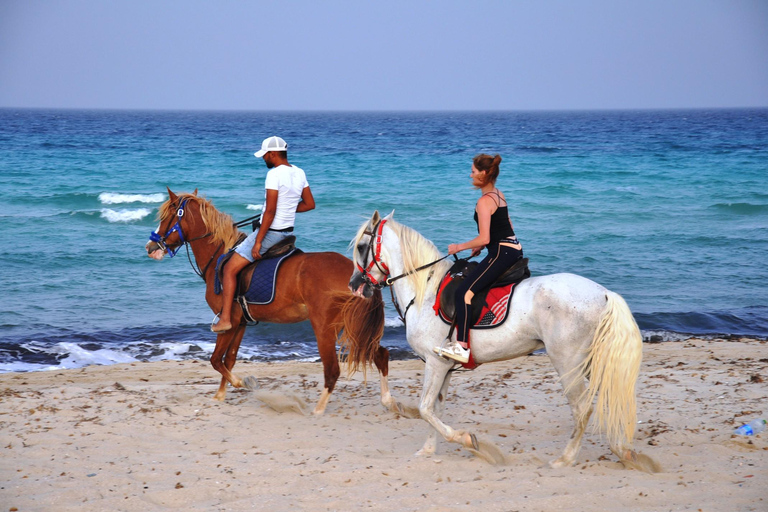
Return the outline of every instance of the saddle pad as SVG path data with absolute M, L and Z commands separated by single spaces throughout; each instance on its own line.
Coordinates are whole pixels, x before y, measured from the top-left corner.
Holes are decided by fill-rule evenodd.
M 496 287 L 492 287 L 488 292 L 478 319 L 472 327 L 474 329 L 487 329 L 496 327 L 502 324 L 506 319 L 514 289 L 518 283 L 511 283 Z M 447 318 L 440 307 L 440 295 L 451 276 L 447 274 L 443 283 L 441 283 L 434 307 L 436 313 L 445 324 L 452 325 L 451 319 Z
M 248 289 L 243 295 L 247 303 L 252 304 L 264 305 L 270 303 L 274 300 L 275 292 L 275 286 L 278 269 L 283 261 L 298 251 L 302 252 L 295 248 L 284 254 L 274 258 L 259 260 L 255 267 L 251 278 L 251 282 Z

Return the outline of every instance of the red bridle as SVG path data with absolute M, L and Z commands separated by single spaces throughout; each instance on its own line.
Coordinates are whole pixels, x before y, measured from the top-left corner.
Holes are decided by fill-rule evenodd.
M 367 249 L 365 258 L 363 261 L 367 260 L 368 253 L 372 253 L 372 258 L 369 264 L 365 268 L 357 262 L 355 262 L 358 269 L 362 274 L 364 278 L 371 285 L 378 288 L 382 288 L 390 284 L 387 279 L 390 274 L 388 267 L 380 258 L 382 246 L 382 234 L 384 225 L 387 221 L 385 219 L 380 221 L 373 231 L 365 231 L 365 234 L 370 235 L 371 239 Z M 370 272 L 375 265 L 384 276 L 384 280 L 379 282 Z

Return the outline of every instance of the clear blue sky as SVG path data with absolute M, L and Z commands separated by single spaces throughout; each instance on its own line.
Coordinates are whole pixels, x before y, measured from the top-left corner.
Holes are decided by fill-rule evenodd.
M 768 0 L 514 1 L 284 0 L 280 1 L 188 0 L 0 0 L 0 107 L 273 110 L 493 110 L 673 108 L 768 106 Z

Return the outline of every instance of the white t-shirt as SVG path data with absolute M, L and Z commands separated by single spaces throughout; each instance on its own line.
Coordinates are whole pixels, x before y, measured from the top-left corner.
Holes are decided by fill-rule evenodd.
M 278 195 L 277 206 L 275 216 L 270 228 L 278 230 L 288 228 L 294 226 L 295 215 L 297 206 L 301 200 L 302 192 L 305 187 L 309 186 L 304 171 L 296 166 L 281 165 L 269 170 L 266 176 L 265 185 L 265 201 L 264 206 L 266 209 L 266 190 L 278 190 Z

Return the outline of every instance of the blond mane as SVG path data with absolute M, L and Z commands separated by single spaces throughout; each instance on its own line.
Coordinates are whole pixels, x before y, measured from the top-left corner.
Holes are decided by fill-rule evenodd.
M 397 222 L 390 215 L 387 219 L 386 227 L 391 229 L 396 235 L 400 241 L 403 258 L 403 272 L 407 274 L 422 266 L 439 259 L 441 255 L 434 243 L 427 239 L 415 230 Z M 449 261 L 442 261 L 432 267 L 410 274 L 406 278 L 414 289 L 416 294 L 414 301 L 415 306 L 421 306 L 428 292 L 436 289 L 442 276 L 450 265 Z M 352 244 L 354 248 L 354 261 L 360 261 L 358 246 L 368 226 L 369 220 L 360 227 Z M 439 276 L 435 279 L 429 279 L 432 274 Z
M 169 216 L 176 215 L 176 208 L 185 200 L 198 204 L 201 217 L 205 226 L 207 231 L 211 233 L 211 243 L 218 244 L 223 243 L 225 248 L 231 248 L 236 244 L 241 233 L 234 225 L 234 222 L 231 216 L 217 210 L 211 202 L 203 197 L 187 193 L 178 194 L 179 202 L 168 200 L 159 207 L 157 218 L 161 223 L 166 222 Z

